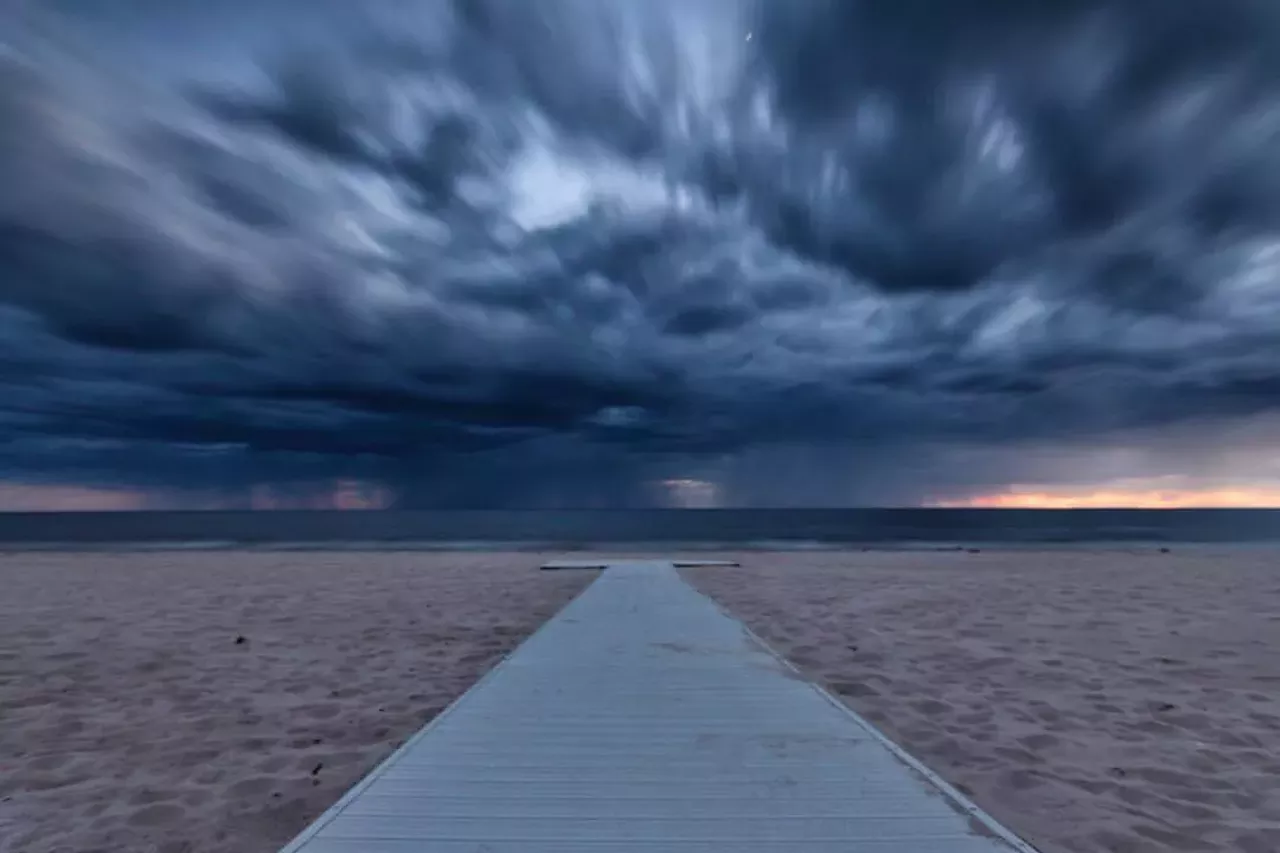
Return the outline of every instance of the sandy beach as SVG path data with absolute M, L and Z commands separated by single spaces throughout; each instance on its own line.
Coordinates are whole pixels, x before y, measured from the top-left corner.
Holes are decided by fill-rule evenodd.
M 1044 853 L 1167 853 L 1171 851 L 1274 853 L 1280 849 L 1280 553 L 1257 551 L 1164 553 L 1150 549 L 1139 552 L 839 553 L 741 554 L 742 569 L 688 571 L 688 576 L 779 650 Z
M 2 853 L 273 853 L 351 785 L 575 595 L 590 579 L 591 572 L 539 573 L 537 554 L 311 553 L 206 551 L 99 554 L 9 554 L 0 556 L 0 846 Z
M 0 853 L 272 853 L 581 589 L 592 573 L 540 573 L 538 554 L 203 552 L 7 554 L 0 559 Z M 743 568 L 690 570 L 688 576 L 785 654 L 1044 853 L 1162 853 L 1166 851 L 1276 852 L 1280 839 L 1280 553 L 1260 551 L 1146 551 L 1129 552 L 821 552 L 720 554 L 740 560 Z

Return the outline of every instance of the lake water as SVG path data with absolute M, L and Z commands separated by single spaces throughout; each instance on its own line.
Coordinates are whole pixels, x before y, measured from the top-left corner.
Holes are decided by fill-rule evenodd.
M 234 544 L 464 544 L 482 548 L 496 543 L 561 548 L 600 543 L 695 543 L 743 547 L 893 544 L 921 544 L 1250 543 L 1280 542 L 1280 510 L 986 510 L 964 509 L 712 509 L 706 510 L 526 511 L 236 511 L 0 514 L 0 543 L 62 545 L 151 543 Z

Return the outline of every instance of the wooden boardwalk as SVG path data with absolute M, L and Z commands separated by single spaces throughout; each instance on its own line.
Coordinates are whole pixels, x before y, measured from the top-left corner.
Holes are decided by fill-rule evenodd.
M 583 594 L 303 832 L 283 853 L 771 853 L 1032 853 L 1029 849 L 824 692 L 807 682 L 719 608 L 684 582 L 668 561 L 613 563 Z

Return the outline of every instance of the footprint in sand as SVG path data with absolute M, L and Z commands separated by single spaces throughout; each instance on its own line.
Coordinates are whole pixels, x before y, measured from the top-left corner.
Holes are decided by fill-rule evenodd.
M 134 812 L 128 819 L 128 823 L 133 826 L 148 827 L 177 824 L 187 813 L 185 809 L 177 805 L 165 803 L 151 805 Z
M 279 772 L 285 768 L 289 762 L 288 758 L 280 756 L 276 756 L 262 761 L 256 765 L 256 769 L 265 774 L 274 774 Z
M 177 797 L 176 793 L 144 788 L 135 793 L 129 800 L 130 805 L 145 806 L 165 802 L 173 799 Z
M 240 781 L 228 788 L 227 793 L 236 798 L 255 798 L 271 792 L 277 785 L 278 779 L 270 776 L 261 776 Z
M 934 700 L 927 700 L 919 702 L 913 703 L 911 708 L 924 715 L 930 717 L 935 717 L 947 714 L 953 709 L 949 704 Z
M 319 703 L 305 706 L 298 709 L 298 713 L 317 719 L 330 719 L 339 715 L 342 709 L 340 705 L 336 703 Z
M 1041 752 L 1051 749 L 1057 746 L 1061 743 L 1061 739 L 1049 734 L 1036 734 L 1023 737 L 1018 740 L 1018 743 L 1030 750 Z
M 64 766 L 70 760 L 70 756 L 65 754 L 52 754 L 31 760 L 27 765 L 27 769 L 42 772 L 46 772 L 56 770 Z

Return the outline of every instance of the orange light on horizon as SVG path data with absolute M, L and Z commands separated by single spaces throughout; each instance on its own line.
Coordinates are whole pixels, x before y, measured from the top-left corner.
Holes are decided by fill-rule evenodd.
M 1044 509 L 1128 508 L 1141 509 L 1220 508 L 1280 508 L 1280 487 L 1256 486 L 1239 486 L 1216 489 L 1192 489 L 1182 490 L 1105 488 L 1079 491 L 1015 488 L 1005 492 L 959 499 L 930 502 L 929 506 L 941 508 Z

